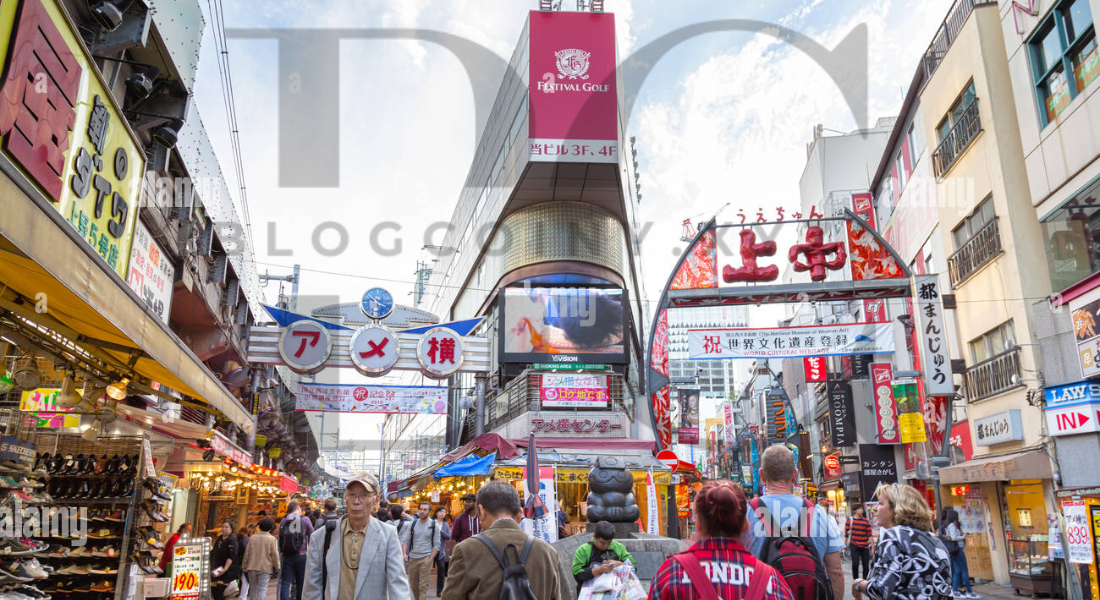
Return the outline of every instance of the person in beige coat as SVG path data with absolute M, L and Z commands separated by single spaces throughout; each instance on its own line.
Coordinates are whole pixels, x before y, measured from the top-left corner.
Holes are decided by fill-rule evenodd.
M 248 600 L 265 600 L 269 582 L 274 575 L 278 573 L 281 567 L 277 540 L 271 533 L 275 525 L 274 520 L 265 517 L 258 525 L 259 531 L 251 537 L 245 551 L 241 566 L 248 583 Z
M 455 546 L 441 600 L 499 600 L 503 581 L 503 568 L 489 547 L 476 536 L 465 540 Z M 483 530 L 481 534 L 493 543 L 500 552 L 508 554 L 506 559 L 514 563 L 530 537 L 520 528 L 515 519 L 522 512 L 518 492 L 509 483 L 494 481 L 483 486 L 476 497 Z M 532 591 L 538 600 L 562 600 L 558 552 L 543 540 L 533 539 L 526 561 L 526 570 Z M 509 545 L 515 546 L 516 552 L 506 549 Z

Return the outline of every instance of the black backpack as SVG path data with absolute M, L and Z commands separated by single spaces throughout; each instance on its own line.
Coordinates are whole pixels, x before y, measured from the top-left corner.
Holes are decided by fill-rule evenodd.
M 301 520 L 304 517 L 300 516 L 296 519 L 292 520 L 284 519 L 283 523 L 279 530 L 279 549 L 282 554 L 299 554 L 304 536 L 303 526 Z
M 750 501 L 750 506 L 763 526 L 766 534 L 758 559 L 772 567 L 786 580 L 796 600 L 834 600 L 834 596 L 824 564 L 810 536 L 816 507 L 812 502 L 804 500 L 805 521 L 800 515 L 797 526 L 798 532 L 785 532 L 759 497 Z
M 408 551 L 412 552 L 415 541 L 415 529 L 418 519 L 414 519 L 410 526 L 411 528 L 409 536 L 409 544 Z M 430 529 L 429 544 L 432 545 L 435 539 L 436 533 L 436 519 L 430 519 Z M 401 527 L 398 527 L 398 531 L 400 532 Z
M 491 540 L 481 533 L 472 537 L 486 545 L 503 569 L 502 585 L 499 600 L 538 600 L 531 588 L 525 565 L 534 540 L 534 536 L 528 536 L 521 552 L 512 544 L 506 546 L 503 553 Z M 507 555 L 508 548 L 517 554 L 517 560 L 513 564 Z

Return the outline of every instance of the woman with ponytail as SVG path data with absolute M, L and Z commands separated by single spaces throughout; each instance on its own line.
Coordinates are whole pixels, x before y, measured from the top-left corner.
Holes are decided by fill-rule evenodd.
M 733 483 L 724 480 L 709 482 L 702 487 L 694 502 L 694 512 L 698 534 L 698 542 L 683 553 L 670 556 L 658 570 L 650 587 L 649 600 L 793 600 L 793 595 L 783 578 L 766 564 L 759 562 L 738 540 L 748 527 L 746 515 L 748 501 L 743 491 Z

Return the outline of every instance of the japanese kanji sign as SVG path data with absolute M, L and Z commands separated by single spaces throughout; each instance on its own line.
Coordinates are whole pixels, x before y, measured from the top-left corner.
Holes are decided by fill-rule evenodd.
M 137 221 L 130 257 L 130 270 L 127 280 L 130 286 L 142 299 L 149 308 L 167 324 L 169 320 L 170 307 L 174 289 L 175 268 L 165 255 L 162 249 L 142 223 Z
M 447 414 L 446 396 L 448 387 L 383 386 L 348 384 L 314 384 L 300 383 L 296 401 L 296 411 L 315 411 L 357 413 L 426 414 Z
M 543 408 L 606 408 L 609 403 L 608 376 L 604 375 L 587 375 L 567 373 L 559 374 L 548 374 L 541 374 L 540 395 L 541 404 Z
M 892 365 L 888 363 L 872 363 L 870 368 L 876 420 L 877 440 L 878 444 L 897 444 L 901 443 L 900 431 L 892 381 Z
M 56 0 L 27 0 L 0 16 L 0 29 L 11 33 L 0 41 L 0 48 L 8 59 L 5 69 L 6 76 L 0 91 L 0 128 L 3 150 L 21 167 L 110 268 L 126 279 L 145 157 L 98 74 Z
M 385 375 L 395 366 L 399 357 L 399 345 L 396 335 L 387 327 L 380 325 L 369 325 L 359 329 L 351 338 L 349 350 L 351 359 L 357 371 L 365 375 L 375 377 Z
M 1013 409 L 982 417 L 971 419 L 974 425 L 974 443 L 978 446 L 988 446 L 1006 442 L 1023 440 L 1023 430 L 1020 410 Z
M 417 352 L 422 371 L 426 376 L 437 379 L 443 379 L 458 371 L 462 365 L 464 352 L 463 338 L 452 330 L 440 327 L 429 330 L 422 338 L 418 345 Z
M 918 317 L 921 363 L 923 374 L 925 394 L 929 396 L 949 396 L 954 394 L 954 387 L 939 283 L 937 275 L 915 275 L 914 280 L 914 304 Z
M 872 444 L 859 444 L 859 453 L 861 461 L 860 469 L 861 491 L 864 502 L 874 502 L 876 491 L 881 484 L 898 483 L 898 471 L 893 446 Z
M 1097 326 L 1100 315 L 1100 288 L 1095 288 L 1069 302 L 1074 331 L 1082 373 L 1086 377 L 1092 377 L 1100 373 L 1100 330 Z
M 1066 500 L 1062 502 L 1063 512 L 1066 522 L 1066 535 L 1068 543 L 1067 553 L 1069 562 L 1076 564 L 1092 564 L 1094 559 L 1093 548 L 1093 540 L 1088 517 L 1088 508 L 1084 500 Z
M 828 377 L 827 362 L 826 357 L 817 356 L 812 357 L 805 357 L 804 362 L 805 378 L 807 382 L 826 382 Z
M 724 418 L 725 436 L 726 445 L 732 447 L 734 443 L 734 437 L 735 433 L 734 428 L 734 416 L 732 403 L 728 402 L 723 405 Z
M 555 434 L 555 437 L 570 437 L 575 434 L 579 434 L 585 437 L 595 437 L 595 434 L 615 434 L 614 437 L 619 437 L 623 427 L 622 423 L 615 422 L 608 418 L 603 418 L 596 416 L 589 418 L 572 417 L 548 418 L 544 415 L 538 418 L 529 418 L 530 432 L 538 434 Z M 594 434 L 585 436 L 582 434 Z
M 332 337 L 329 331 L 320 322 L 309 320 L 300 320 L 285 328 L 280 336 L 278 348 L 281 357 L 285 365 L 296 373 L 305 374 L 315 373 L 321 370 L 331 354 L 332 346 Z
M 776 358 L 860 354 L 891 353 L 895 351 L 893 332 L 889 323 L 858 323 L 851 324 L 752 329 L 693 329 L 688 331 L 688 356 L 690 360 L 753 358 Z

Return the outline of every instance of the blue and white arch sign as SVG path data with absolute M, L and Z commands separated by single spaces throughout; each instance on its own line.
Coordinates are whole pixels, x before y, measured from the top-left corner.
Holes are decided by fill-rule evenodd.
M 363 295 L 361 303 L 361 308 L 364 314 L 371 319 L 380 320 L 386 318 L 393 310 L 395 305 L 392 295 L 386 290 L 382 288 L 372 288 Z

